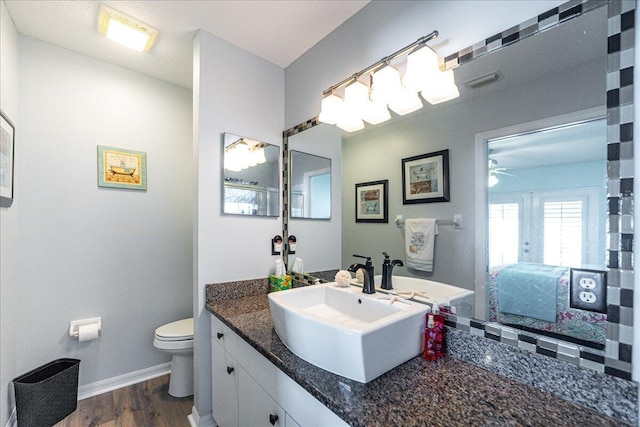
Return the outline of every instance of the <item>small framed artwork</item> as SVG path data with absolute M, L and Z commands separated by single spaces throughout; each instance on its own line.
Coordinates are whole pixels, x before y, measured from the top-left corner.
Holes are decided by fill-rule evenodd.
M 124 189 L 143 190 L 147 190 L 147 174 L 146 153 L 138 151 L 124 149 L 104 146 L 98 146 L 98 152 L 97 156 L 98 166 L 98 186 Z
M 388 223 L 388 180 L 382 180 L 370 182 L 355 184 L 356 196 L 355 200 L 356 218 L 356 222 L 384 223 Z
M 0 110 L 0 207 L 9 207 L 13 204 L 14 159 L 15 137 L 15 128 L 13 124 L 5 114 Z
M 404 204 L 426 203 L 437 202 L 450 202 L 449 185 L 449 149 L 440 151 L 411 157 L 402 159 L 403 203 Z

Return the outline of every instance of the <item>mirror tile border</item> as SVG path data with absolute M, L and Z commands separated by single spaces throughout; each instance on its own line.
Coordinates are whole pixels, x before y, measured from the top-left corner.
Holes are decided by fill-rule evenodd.
M 633 161 L 633 129 L 634 117 L 633 82 L 635 21 L 635 1 L 611 0 L 572 0 L 524 22 L 475 44 L 445 58 L 445 69 L 454 68 L 469 61 L 551 28 L 599 7 L 608 7 L 608 42 L 606 88 L 607 112 L 607 199 L 608 206 L 607 231 L 608 238 L 607 249 L 607 330 L 605 350 L 600 351 L 510 328 L 486 321 L 448 316 L 447 326 L 489 339 L 626 380 L 631 380 L 633 333 L 633 302 L 634 282 L 633 259 Z M 316 117 L 283 132 L 283 239 L 288 239 L 288 137 L 320 124 Z M 306 283 L 314 283 L 311 275 L 305 275 Z M 286 266 L 287 256 L 286 249 L 283 255 Z
M 317 116 L 283 132 L 282 157 L 283 155 L 282 162 L 283 166 L 282 171 L 282 180 L 283 184 L 282 188 L 282 204 L 283 208 L 282 215 L 283 241 L 288 241 L 289 209 L 289 180 L 290 176 L 289 149 L 288 138 L 296 134 L 316 126 L 320 124 Z M 285 245 L 282 256 L 286 268 L 288 269 L 288 246 Z

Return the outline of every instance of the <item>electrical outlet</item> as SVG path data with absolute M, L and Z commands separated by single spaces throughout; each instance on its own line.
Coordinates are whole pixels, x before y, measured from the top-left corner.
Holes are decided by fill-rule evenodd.
M 581 269 L 576 269 L 572 268 L 570 271 L 570 307 L 595 312 L 606 313 L 606 272 L 602 271 Z
M 597 300 L 597 299 L 596 295 L 592 292 L 586 291 L 581 291 L 579 294 L 579 300 L 585 303 L 590 304 L 595 304 Z

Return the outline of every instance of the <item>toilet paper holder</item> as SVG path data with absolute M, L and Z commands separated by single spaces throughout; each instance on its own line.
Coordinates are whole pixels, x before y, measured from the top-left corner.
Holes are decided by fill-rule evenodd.
M 98 331 L 99 333 L 101 330 L 101 317 L 97 317 L 95 318 L 91 318 L 79 320 L 75 320 L 70 322 L 69 331 L 69 336 L 77 338 L 79 337 L 79 327 L 85 325 L 97 323 Z

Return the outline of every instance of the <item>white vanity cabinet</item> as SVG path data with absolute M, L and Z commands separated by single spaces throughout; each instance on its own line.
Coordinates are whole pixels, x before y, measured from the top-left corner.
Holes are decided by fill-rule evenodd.
M 267 427 L 273 426 L 280 427 L 347 426 L 347 424 L 241 338 L 212 314 L 211 319 L 212 345 L 212 405 L 214 418 L 220 427 L 262 426 Z
M 238 400 L 239 400 L 239 426 L 265 427 L 278 426 L 294 427 L 286 422 L 286 416 L 285 412 L 269 394 L 241 367 L 239 374 Z
M 212 342 L 211 346 L 212 362 L 212 408 L 215 419 L 219 426 L 224 427 L 238 427 L 238 364 L 235 358 L 237 347 L 237 340 L 233 343 L 233 337 L 238 337 L 233 333 L 222 332 L 222 327 L 217 332 L 212 321 Z M 220 321 L 217 326 L 224 326 Z

